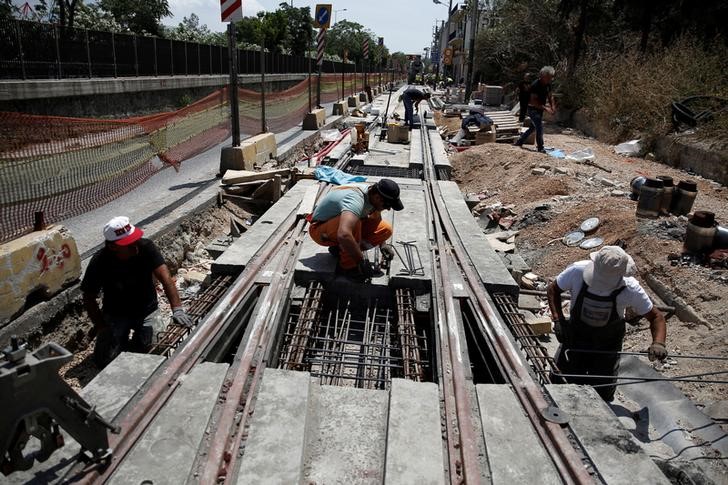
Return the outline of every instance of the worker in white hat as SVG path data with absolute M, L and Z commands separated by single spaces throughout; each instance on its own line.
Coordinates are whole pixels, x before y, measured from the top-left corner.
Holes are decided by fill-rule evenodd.
M 133 351 L 146 352 L 154 342 L 158 332 L 162 331 L 166 326 L 160 314 L 154 277 L 160 282 L 172 308 L 172 318 L 178 324 L 190 327 L 194 324 L 183 308 L 175 283 L 161 254 L 153 242 L 143 237 L 143 231 L 131 224 L 128 218 L 122 216 L 111 219 L 103 229 L 105 244 L 92 258 L 86 270 L 81 286 L 85 308 L 94 325 L 92 333 L 97 336 L 93 355 L 95 363 L 102 369 L 122 351 Z M 103 295 L 103 306 L 99 307 L 97 299 L 101 291 Z
M 635 271 L 634 261 L 622 248 L 615 246 L 605 246 L 597 252 L 591 253 L 590 260 L 576 262 L 563 271 L 548 287 L 548 301 L 554 323 L 554 332 L 561 345 L 557 354 L 557 365 L 562 374 L 579 374 L 585 377 L 568 379 L 572 383 L 593 385 L 615 383 L 617 379 L 591 378 L 587 376 L 616 376 L 619 368 L 619 357 L 625 333 L 625 310 L 629 308 L 649 321 L 653 341 L 647 351 L 650 360 L 664 360 L 667 356 L 666 343 L 666 322 L 663 314 L 655 308 L 648 295 L 632 275 Z M 608 385 L 594 388 L 607 401 L 612 401 L 617 386 Z M 569 319 L 563 315 L 561 295 L 565 290 L 571 293 Z M 591 353 L 587 351 L 601 351 L 606 353 Z M 573 349 L 579 352 L 566 352 Z

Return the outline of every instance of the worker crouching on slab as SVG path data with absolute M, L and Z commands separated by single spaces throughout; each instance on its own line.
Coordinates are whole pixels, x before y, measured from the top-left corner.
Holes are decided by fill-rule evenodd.
M 413 113 L 414 111 L 418 112 L 419 104 L 422 100 L 428 100 L 431 96 L 429 92 L 423 92 L 416 88 L 408 88 L 402 95 L 402 101 L 404 105 L 405 113 L 404 124 L 411 128 L 413 123 Z
M 132 225 L 127 217 L 114 217 L 104 227 L 105 246 L 93 256 L 86 270 L 81 286 L 85 308 L 95 328 L 91 332 L 97 336 L 93 356 L 96 366 L 103 368 L 122 351 L 147 352 L 158 334 L 166 327 L 159 310 L 154 278 L 160 281 L 172 309 L 174 322 L 190 327 L 194 324 L 183 308 L 175 284 L 160 252 L 152 241 L 142 237 L 144 231 Z M 97 300 L 99 292 L 103 292 L 103 305 L 100 309 Z
M 400 197 L 400 187 L 391 179 L 383 179 L 372 185 L 353 184 L 336 187 L 331 189 L 328 194 L 319 201 L 310 217 L 309 235 L 317 244 L 329 247 L 329 251 L 339 258 L 339 268 L 344 272 L 356 277 L 366 279 L 376 275 L 376 267 L 364 257 L 363 249 L 367 246 L 373 247 L 380 246 L 384 258 L 391 260 L 395 253 L 390 245 L 384 244 L 392 235 L 392 226 L 381 218 L 381 211 L 391 209 L 398 211 L 404 209 Z
M 666 342 L 666 322 L 663 314 L 655 308 L 649 297 L 634 277 L 630 276 L 635 270 L 633 260 L 622 248 L 615 246 L 605 246 L 600 251 L 591 253 L 590 260 L 576 262 L 558 275 L 548 288 L 548 302 L 554 321 L 554 332 L 561 345 L 557 353 L 556 363 L 561 373 L 584 375 L 577 378 L 566 378 L 570 383 L 591 385 L 606 384 L 595 388 L 601 397 L 607 401 L 613 400 L 616 386 L 607 384 L 615 383 L 617 379 L 592 378 L 588 376 L 618 376 L 619 359 L 625 333 L 625 311 L 627 306 L 650 322 L 652 342 L 648 349 L 649 360 L 662 360 L 667 357 Z M 565 318 L 562 310 L 561 291 L 569 291 L 571 295 L 569 319 Z M 604 351 L 613 353 L 591 353 L 587 351 Z M 571 348 L 579 351 L 568 352 Z

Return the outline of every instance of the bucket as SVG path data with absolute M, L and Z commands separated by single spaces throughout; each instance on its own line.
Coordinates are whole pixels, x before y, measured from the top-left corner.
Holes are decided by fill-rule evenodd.
M 685 249 L 692 253 L 701 254 L 712 250 L 714 240 L 716 235 L 715 214 L 707 211 L 696 211 L 688 222 L 685 241 Z
M 662 215 L 667 215 L 670 213 L 670 209 L 674 191 L 674 185 L 673 178 L 669 176 L 659 176 L 656 178 L 663 181 L 664 190 L 661 202 L 660 211 Z
M 640 191 L 636 213 L 637 217 L 651 218 L 655 218 L 659 217 L 662 198 L 664 191 L 663 183 L 661 180 L 652 178 L 647 178 L 641 188 Z
M 648 178 L 644 176 L 638 176 L 631 179 L 630 185 L 632 193 L 630 197 L 634 200 L 638 200 L 640 193 L 641 188 L 644 183 Z
M 716 249 L 728 249 L 728 227 L 718 226 L 717 225 L 713 246 Z
M 697 193 L 697 185 L 694 181 L 684 180 L 679 182 L 679 183 L 673 194 L 670 212 L 677 216 L 689 214 L 692 209 Z

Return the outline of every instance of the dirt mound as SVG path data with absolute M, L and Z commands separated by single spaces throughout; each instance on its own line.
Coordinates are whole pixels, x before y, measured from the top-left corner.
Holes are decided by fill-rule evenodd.
M 668 322 L 668 347 L 671 352 L 720 355 L 728 358 L 728 270 L 712 269 L 695 265 L 673 266 L 668 259 L 669 254 L 681 254 L 686 223 L 686 219 L 669 216 L 654 220 L 640 219 L 635 216 L 636 203 L 627 197 L 630 180 L 637 175 L 669 175 L 677 181 L 689 179 L 697 182 L 699 192 L 693 210 L 711 210 L 723 225 L 728 225 L 728 190 L 719 184 L 653 161 L 616 155 L 611 147 L 586 137 L 562 134 L 546 134 L 546 143 L 568 153 L 590 147 L 595 155 L 595 162 L 607 170 L 537 153 L 533 148 L 521 149 L 505 144 L 487 144 L 474 147 L 452 156 L 453 177 L 463 191 L 478 194 L 482 206 L 498 203 L 515 205 L 512 210 L 517 214 L 514 228 L 520 231 L 516 241 L 518 251 L 541 276 L 551 279 L 572 262 L 588 258 L 589 250 L 563 245 L 561 240 L 565 234 L 577 229 L 586 218 L 598 217 L 602 223 L 593 235 L 604 239 L 605 244 L 623 243 L 636 262 L 643 286 L 657 303 L 662 303 L 646 282 L 648 274 L 656 278 L 692 307 L 713 329 L 673 317 Z M 680 383 L 680 388 L 699 403 L 719 399 L 728 394 L 728 386 Z M 718 370 L 715 361 L 681 361 L 661 370 L 667 376 Z M 629 349 L 644 350 L 649 343 L 647 322 L 642 321 L 639 326 L 630 328 L 624 346 Z

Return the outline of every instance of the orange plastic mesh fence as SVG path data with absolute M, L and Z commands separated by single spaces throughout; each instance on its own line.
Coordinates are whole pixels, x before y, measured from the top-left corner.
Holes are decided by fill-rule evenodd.
M 52 223 L 92 210 L 134 189 L 165 167 L 177 166 L 183 161 L 224 142 L 231 134 L 227 88 L 223 88 L 179 110 L 151 115 L 115 120 L 42 116 L 10 112 L 0 112 L 0 197 L 0 241 L 6 241 L 31 230 L 34 211 L 44 211 L 46 221 Z M 269 131 L 279 132 L 296 126 L 308 110 L 308 79 L 283 91 L 266 93 L 266 120 Z M 240 125 L 241 133 L 254 134 L 261 131 L 261 94 L 254 91 L 239 88 Z M 322 75 L 322 104 L 341 98 L 341 74 Z M 346 76 L 344 95 L 352 93 L 354 81 L 351 74 Z M 316 77 L 311 82 L 312 102 L 316 101 Z M 356 83 L 361 88 L 361 76 Z

